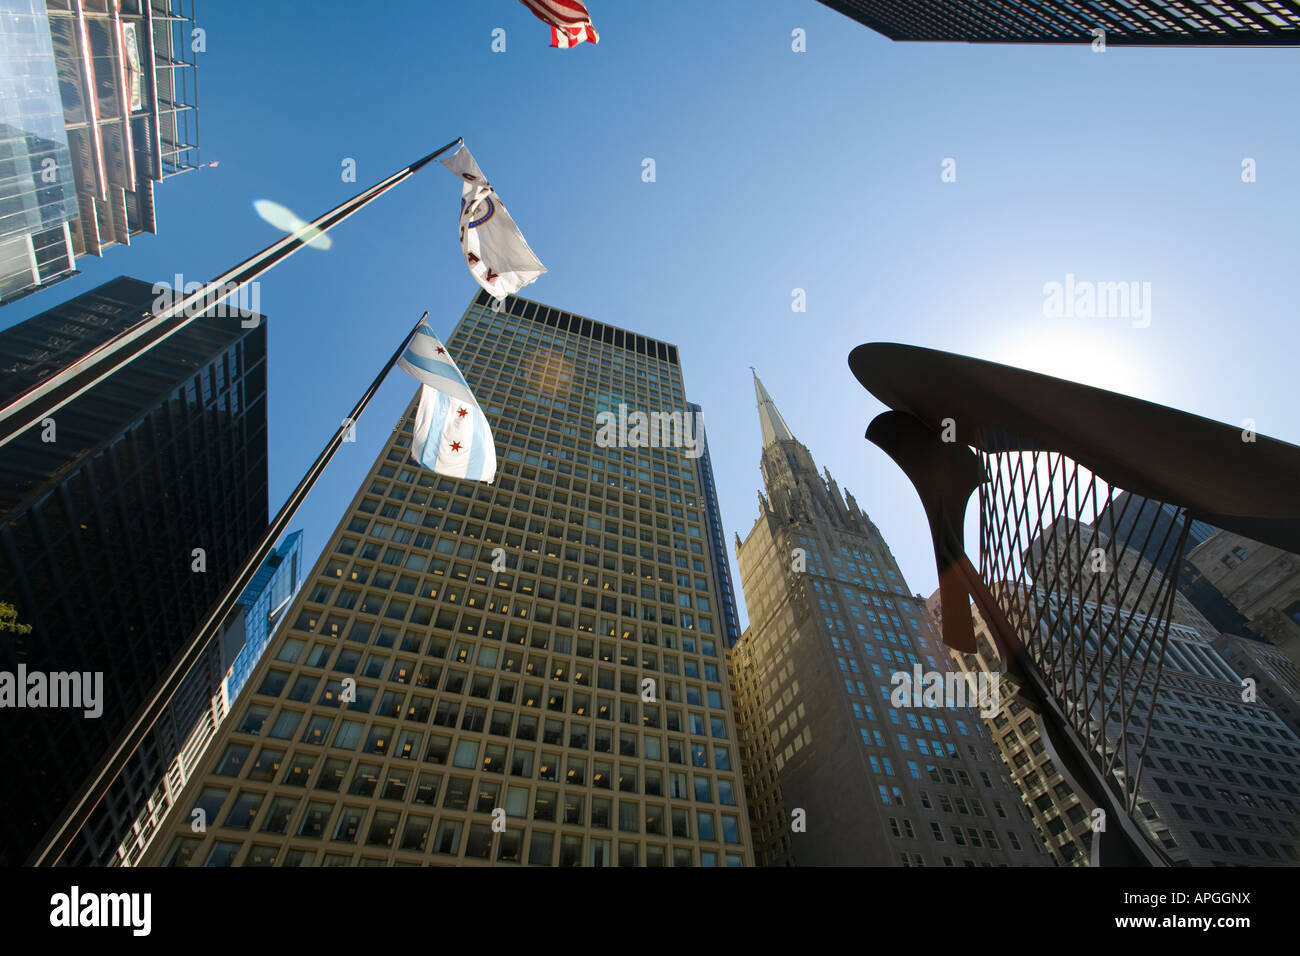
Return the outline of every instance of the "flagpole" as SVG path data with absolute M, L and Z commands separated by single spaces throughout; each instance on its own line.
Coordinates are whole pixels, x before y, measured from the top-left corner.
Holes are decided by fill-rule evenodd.
M 223 273 L 192 294 L 182 296 L 183 290 L 175 290 L 176 301 L 158 313 L 145 313 L 142 320 L 70 365 L 40 382 L 0 409 L 0 448 L 46 419 L 117 370 L 177 332 L 311 241 L 328 231 L 444 153 L 464 142 L 460 138 L 420 159 L 332 209 Z
M 406 336 L 361 397 L 273 519 L 240 573 L 189 640 L 181 657 L 154 691 L 147 705 L 141 710 L 90 775 L 90 781 L 68 805 L 25 864 L 31 866 L 55 865 L 168 705 L 177 690 L 229 614 L 268 556 L 335 453 L 341 446 L 427 316 L 427 310 Z

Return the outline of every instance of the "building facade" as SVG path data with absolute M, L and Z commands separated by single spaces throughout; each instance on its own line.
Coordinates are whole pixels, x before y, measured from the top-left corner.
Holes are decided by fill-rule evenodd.
M 195 30 L 193 0 L 0 0 L 0 158 L 0 305 L 73 275 L 77 256 L 99 256 L 110 246 L 129 243 L 134 235 L 157 232 L 153 184 L 199 165 L 195 49 L 201 42 Z
M 895 674 L 950 673 L 952 668 L 926 618 L 921 600 L 910 593 L 892 555 L 874 524 L 828 475 L 819 475 L 809 451 L 796 440 L 761 382 L 754 377 L 763 446 L 759 519 L 737 551 L 751 626 L 728 656 L 743 733 L 745 778 L 759 858 L 770 865 L 974 866 L 1047 864 L 981 724 L 978 707 L 894 706 Z
M 1073 784 L 1060 770 L 1051 758 L 1032 712 L 1013 696 L 1007 696 L 996 713 L 984 719 L 984 724 L 1002 759 L 1008 776 L 1032 818 L 1037 838 L 1044 850 L 1059 866 L 1086 866 L 1090 862 L 1092 830 L 1089 804 L 1080 799 Z M 993 638 L 978 611 L 972 606 L 977 651 L 973 654 L 963 654 L 948 647 L 948 654 L 963 672 L 973 674 L 999 672 L 1003 667 Z M 941 602 L 937 590 L 927 602 L 927 610 L 936 628 L 942 627 Z
M 81 709 L 0 707 L 0 751 L 6 766 L 28 768 L 0 780 L 5 815 L 0 824 L 0 862 L 21 864 L 175 660 L 184 643 L 236 573 L 267 525 L 266 332 L 264 320 L 204 317 L 183 329 L 5 447 L 0 459 L 0 593 L 33 631 L 0 640 L 0 673 L 83 674 L 102 680 L 102 714 L 87 718 Z M 0 394 L 6 402 L 136 322 L 154 299 L 151 284 L 121 277 L 0 333 Z M 77 839 L 64 863 L 108 863 L 224 675 L 210 660 L 220 648 L 210 651 L 184 700 L 161 719 Z
M 1187 559 L 1201 579 L 1226 597 L 1245 618 L 1254 633 L 1272 643 L 1295 665 L 1300 666 L 1300 556 L 1221 530 L 1188 554 Z
M 242 640 L 228 641 L 223 649 L 223 659 L 228 661 L 229 671 L 224 680 L 224 692 L 230 701 L 237 700 L 270 641 L 271 636 L 286 612 L 290 601 L 296 593 L 301 582 L 302 531 L 291 533 L 266 560 L 239 599 L 239 605 L 246 610 L 242 617 Z
M 73 274 L 72 226 L 78 218 L 78 205 L 56 65 L 44 0 L 0 0 L 0 304 Z
M 414 401 L 391 433 L 227 721 L 144 861 L 145 865 L 753 865 L 733 713 L 724 673 L 725 629 L 701 483 L 688 449 L 604 427 L 637 414 L 685 415 L 688 406 L 676 347 L 522 298 L 508 297 L 500 313 L 481 292 L 446 342 L 492 425 L 501 466 L 494 484 L 457 481 L 420 469 L 410 457 Z
M 1092 43 L 1102 30 L 1109 45 L 1292 45 L 1300 43 L 1300 4 L 1293 0 L 1262 0 L 1258 2 L 1226 4 L 1209 0 L 1103 0 L 1086 4 L 1063 0 L 820 0 L 823 4 L 894 40 L 1057 43 Z
M 1238 675 L 1255 681 L 1258 698 L 1270 707 L 1295 734 L 1300 735 L 1300 667 L 1272 643 L 1221 633 L 1213 642 L 1213 646 Z
M 1174 865 L 1289 865 L 1299 862 L 1300 740 L 1264 694 L 1246 696 L 1240 674 L 1217 650 L 1224 639 L 1184 596 L 1176 592 L 1159 670 L 1130 668 L 1120 677 L 1117 668 L 1083 667 L 1073 676 L 1074 698 L 1092 701 L 1094 719 L 1104 730 L 1107 752 L 1117 754 L 1118 775 L 1138 774 L 1135 820 Z M 1091 847 L 1091 802 L 1051 760 L 1033 715 L 1006 694 L 1000 712 L 985 720 L 1048 852 L 1063 864 L 1088 865 Z M 1124 633 L 1125 655 L 1133 659 L 1133 635 L 1142 633 L 1157 602 L 1153 593 L 1138 601 L 1125 588 L 1122 608 L 1036 589 L 1034 603 L 1041 608 L 1043 633 L 1084 645 L 1094 653 L 1078 659 L 1120 661 L 1118 634 Z M 1098 573 L 1097 595 L 1113 594 L 1114 581 L 1142 580 L 1152 572 L 1150 563 L 1132 548 L 1117 552 L 1106 535 L 1063 519 L 1032 544 L 1033 562 L 1043 582 L 1068 580 L 1080 574 Z M 1003 666 L 986 623 L 973 607 L 977 654 L 949 653 L 961 668 L 985 671 Z M 1109 559 L 1095 573 L 1085 544 L 1098 546 Z M 938 594 L 929 600 L 932 617 L 938 614 Z
M 730 649 L 740 638 L 739 620 L 724 533 L 706 434 L 698 435 L 701 453 L 696 460 L 697 475 L 714 564 L 718 571 L 718 583 L 720 590 L 719 616 L 724 630 L 726 646 Z M 702 423 L 703 410 L 697 403 L 688 403 L 688 407 L 697 422 Z
M 228 620 L 205 659 L 216 657 L 226 669 L 215 694 L 211 695 L 178 754 L 116 852 L 116 865 L 134 866 L 147 850 L 160 825 L 203 757 L 216 732 L 235 703 L 299 587 L 302 532 L 292 532 L 265 561 L 243 593 Z M 184 684 L 193 685 L 196 692 L 209 685 L 192 673 Z M 205 676 L 208 670 L 201 665 L 194 669 Z M 188 688 L 184 686 L 177 696 L 181 698 Z

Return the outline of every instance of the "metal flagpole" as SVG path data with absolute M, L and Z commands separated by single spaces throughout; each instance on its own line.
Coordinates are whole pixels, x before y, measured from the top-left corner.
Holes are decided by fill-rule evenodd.
M 92 772 L 89 781 L 69 804 L 25 864 L 31 866 L 55 865 L 163 712 L 217 630 L 236 605 L 239 597 L 250 583 L 337 450 L 344 441 L 428 314 L 426 310 L 383 367 L 275 516 L 243 569 L 191 638 L 181 657 L 154 691 L 151 698 Z
M 185 297 L 176 289 L 177 300 L 159 313 L 146 313 L 144 319 L 57 373 L 53 374 L 0 409 L 0 448 L 39 423 L 135 358 L 183 328 L 305 245 L 327 231 L 438 157 L 464 141 L 460 138 L 420 159 L 284 237 L 210 281 L 203 288 Z

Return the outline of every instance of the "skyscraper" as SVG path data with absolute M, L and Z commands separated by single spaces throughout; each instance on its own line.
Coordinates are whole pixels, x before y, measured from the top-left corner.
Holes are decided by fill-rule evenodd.
M 1012 783 L 1018 790 L 1025 806 L 1032 817 L 1038 840 L 1059 866 L 1084 866 L 1090 863 L 1092 824 L 1089 810 L 1048 750 L 1031 711 L 1018 700 L 1011 697 L 1003 701 L 997 713 L 983 719 L 985 726 L 1001 755 Z M 1001 663 L 996 645 L 984 621 L 972 606 L 975 628 L 977 652 L 969 655 L 946 648 L 953 661 L 966 673 L 1000 671 Z M 941 598 L 937 590 L 927 602 L 927 608 L 936 627 L 942 627 Z
M 895 40 L 917 40 L 987 42 L 1091 43 L 1097 30 L 1104 30 L 1106 43 L 1137 45 L 1288 45 L 1300 43 L 1300 5 L 1293 0 L 1264 0 L 1248 3 L 1226 3 L 1203 0 L 1105 0 L 1084 4 L 1067 0 L 819 0 L 827 6 Z
M 1222 594 L 1249 623 L 1251 634 L 1237 628 L 1229 633 L 1266 638 L 1296 665 L 1300 667 L 1300 556 L 1225 530 L 1220 530 L 1193 550 L 1189 550 L 1187 561 L 1194 570 L 1188 575 L 1190 583 L 1200 582 Z
M 1297 769 L 1300 743 L 1264 693 L 1248 700 L 1239 675 L 1215 649 L 1218 632 L 1183 595 L 1175 593 L 1162 653 L 1152 667 L 1131 665 L 1135 644 L 1150 632 L 1151 613 L 1164 603 L 1153 595 L 1135 598 L 1128 592 L 1114 606 L 1114 580 L 1145 580 L 1152 566 L 1138 551 L 1099 532 L 1093 540 L 1088 526 L 1061 518 L 1031 543 L 1032 563 L 1041 569 L 1034 595 L 1053 640 L 1089 649 L 1061 674 L 1077 707 L 1086 708 L 1123 780 L 1138 777 L 1132 817 L 1148 838 L 1175 865 L 1276 865 L 1297 860 Z M 1047 752 L 1035 720 L 1017 701 L 1004 699 L 1000 712 L 986 719 L 1049 850 L 1065 862 L 1086 864 L 1091 845 L 1091 798 L 1082 797 Z M 1000 669 L 999 652 L 984 618 L 972 608 L 978 652 L 968 656 L 949 651 L 962 669 Z M 1068 583 L 1082 573 L 1095 581 L 1080 593 Z M 1108 559 L 1095 565 L 1088 549 L 1094 546 Z M 933 613 L 940 603 L 937 593 L 929 602 Z
M 288 603 L 296 593 L 301 580 L 302 531 L 291 533 L 266 560 L 240 598 L 239 603 L 244 609 L 242 632 L 242 642 L 223 650 L 223 657 L 230 660 L 229 672 L 224 681 L 226 695 L 231 702 L 237 699 L 266 648 L 273 633 L 287 610 Z
M 894 706 L 895 674 L 948 674 L 953 668 L 926 620 L 922 599 L 911 595 L 879 530 L 828 474 L 821 477 L 807 448 L 797 441 L 761 382 L 754 376 L 763 445 L 761 468 L 765 487 L 756 524 L 737 550 L 751 626 L 729 655 L 743 731 L 745 783 L 755 809 L 756 851 L 763 863 L 806 865 L 1047 865 L 984 731 L 977 706 L 912 705 Z
M 410 459 L 414 401 L 392 431 L 217 739 L 144 862 L 168 865 L 750 865 L 753 861 L 740 778 L 735 726 L 724 674 L 720 579 L 727 567 L 714 563 L 697 460 L 699 429 L 682 430 L 688 408 L 676 347 L 529 300 L 509 297 L 499 313 L 480 292 L 446 342 L 491 423 L 501 466 L 493 485 L 449 479 L 420 468 Z
M 1172 549 L 1161 545 L 1167 539 L 1172 542 L 1177 540 L 1183 525 L 1182 510 L 1171 504 L 1141 497 L 1125 491 L 1118 494 L 1105 506 L 1095 523 L 1100 532 L 1125 544 L 1161 571 L 1167 571 Z M 1189 520 L 1184 553 L 1188 554 L 1212 535 L 1217 529 L 1203 521 Z
M 265 561 L 243 593 L 202 664 L 186 679 L 172 710 L 185 712 L 184 694 L 210 690 L 206 662 L 213 659 L 225 670 L 216 693 L 211 694 L 185 742 L 118 849 L 115 862 L 124 865 L 135 865 L 149 846 L 165 816 L 202 759 L 217 730 L 225 720 L 284 615 L 301 581 L 300 565 L 302 532 L 292 532 Z
M 32 631 L 0 640 L 0 674 L 81 674 L 102 681 L 99 716 L 84 716 L 84 708 L 0 706 L 0 765 L 15 769 L 0 776 L 0 863 L 22 863 L 174 661 L 181 647 L 236 573 L 267 525 L 266 330 L 262 319 L 204 317 L 121 369 L 43 423 L 7 445 L 0 456 L 0 599 L 13 604 Z M 0 400 L 5 403 L 138 321 L 156 297 L 149 282 L 121 277 L 0 333 Z M 198 690 L 160 720 L 63 860 L 80 863 L 107 863 L 181 745 L 223 673 L 208 662 Z
M 1298 800 L 1300 741 L 1262 696 L 1258 702 L 1243 703 L 1241 680 L 1206 638 L 1194 628 L 1175 621 L 1170 624 L 1157 697 L 1151 674 L 1136 695 L 1139 702 L 1126 722 L 1111 714 L 1105 728 L 1109 737 L 1129 736 L 1129 746 L 1123 752 L 1133 768 L 1145 739 L 1146 752 L 1137 788 L 1135 821 L 1176 865 L 1211 866 L 1290 865 L 1300 861 L 1300 804 Z M 1010 699 L 989 724 L 1049 850 L 1064 862 L 1086 864 L 1091 841 L 1089 813 L 1072 786 L 1054 765 L 1030 714 Z M 998 656 L 984 621 L 975 613 L 979 654 L 964 656 L 976 669 L 996 664 Z M 1089 638 L 1096 643 L 1105 632 L 1105 619 L 1115 614 L 1113 607 L 1088 605 L 1088 615 L 1098 622 Z M 1079 677 L 1095 688 L 1097 672 Z
M 73 274 L 72 224 L 77 220 L 78 207 L 57 72 L 44 0 L 0 0 L 0 304 Z
M 74 274 L 76 257 L 100 254 L 114 244 L 129 244 L 132 236 L 157 230 L 152 184 L 198 166 L 193 0 L 116 0 L 112 3 L 84 3 L 79 0 L 0 0 L 0 135 L 0 305 Z
M 1254 680 L 1257 698 L 1268 705 L 1293 732 L 1300 737 L 1300 667 L 1277 647 L 1271 643 L 1221 633 L 1212 643 L 1228 665 L 1242 677 Z

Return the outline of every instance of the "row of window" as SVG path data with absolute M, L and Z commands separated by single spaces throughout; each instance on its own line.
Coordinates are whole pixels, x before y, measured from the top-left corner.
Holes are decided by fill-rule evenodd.
M 387 692 L 381 704 L 380 716 L 406 716 L 418 724 L 452 728 L 504 737 L 522 740 L 550 744 L 580 750 L 614 754 L 616 739 L 618 755 L 656 760 L 665 760 L 663 737 L 620 730 L 616 736 L 613 730 L 574 720 L 569 722 L 567 736 L 564 719 L 540 719 L 535 715 L 497 708 L 461 706 L 459 702 L 416 697 L 404 711 L 402 697 Z M 271 721 L 272 706 L 254 702 L 248 705 L 237 730 L 255 737 L 265 732 L 272 739 L 293 740 L 317 746 L 325 745 L 338 718 L 328 713 L 312 713 L 283 706 Z M 687 764 L 707 768 L 711 750 L 714 769 L 733 770 L 728 746 L 669 737 L 665 754 L 669 764 Z M 404 758 L 419 750 L 419 731 L 401 730 L 398 740 L 410 742 L 410 747 L 401 747 Z M 340 725 L 338 740 L 349 740 L 354 732 Z M 361 721 L 344 721 L 355 727 Z
M 586 787 L 590 768 L 590 783 L 593 788 L 676 798 L 731 805 L 736 804 L 733 779 L 693 773 L 689 790 L 685 772 L 620 762 L 610 760 L 588 759 L 581 754 L 540 751 L 516 743 L 513 747 L 478 739 L 432 733 L 414 731 L 400 731 L 394 738 L 392 728 L 372 727 L 363 739 L 364 726 L 356 721 L 343 721 L 329 744 L 334 748 L 325 755 L 297 751 L 289 761 L 279 783 L 291 786 L 308 786 L 314 781 L 315 788 L 337 792 L 343 785 L 351 759 L 339 756 L 337 750 L 358 751 L 364 754 L 473 770 L 515 777 Z M 261 746 L 255 759 L 250 761 L 253 744 L 238 741 L 230 742 L 213 772 L 217 775 L 271 784 L 278 776 L 288 750 L 271 744 Z M 687 766 L 687 754 L 680 741 L 668 740 L 668 765 Z M 663 761 L 660 738 L 649 736 L 643 739 L 645 760 Z M 691 766 L 706 767 L 704 747 L 695 747 L 689 751 Z M 731 761 L 725 747 L 713 747 L 714 768 Z M 312 725 L 321 715 L 310 718 L 307 733 L 313 733 Z

